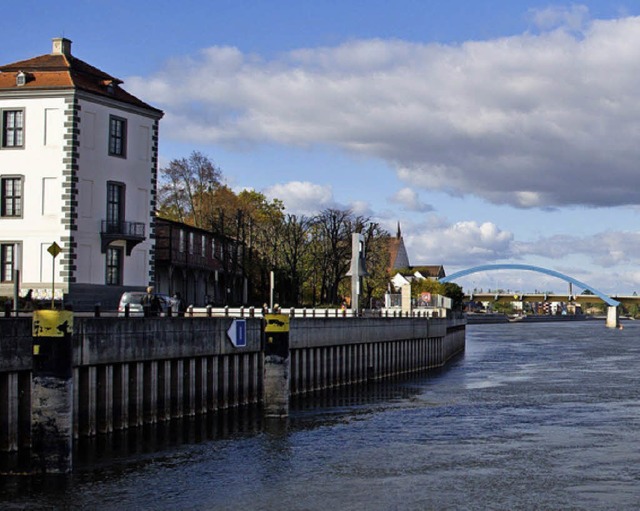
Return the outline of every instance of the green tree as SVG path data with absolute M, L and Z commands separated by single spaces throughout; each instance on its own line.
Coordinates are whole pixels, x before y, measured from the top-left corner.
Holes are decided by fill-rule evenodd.
M 219 235 L 227 238 L 232 249 L 223 262 L 226 270 L 235 275 L 240 274 L 249 281 L 249 298 L 252 303 L 263 303 L 269 300 L 270 271 L 277 270 L 278 260 L 278 232 L 281 227 L 284 216 L 282 202 L 277 199 L 269 201 L 264 194 L 253 190 L 244 190 L 236 195 L 228 186 L 220 186 L 211 195 L 211 230 Z
M 607 307 L 605 303 L 598 299 L 594 299 L 594 301 L 584 302 L 584 311 L 592 310 L 596 309 L 600 313 L 605 314 L 607 310 Z M 595 296 L 593 292 L 587 289 L 582 291 L 581 295 Z M 550 294 L 552 293 L 547 293 Z
M 496 312 L 507 314 L 511 314 L 515 313 L 515 309 L 512 302 L 494 302 L 492 305 L 493 310 Z

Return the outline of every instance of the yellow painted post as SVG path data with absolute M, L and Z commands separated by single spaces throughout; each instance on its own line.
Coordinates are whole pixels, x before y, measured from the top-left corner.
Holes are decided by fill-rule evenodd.
M 32 431 L 32 464 L 34 471 L 45 473 L 69 473 L 72 469 L 73 411 L 72 344 L 73 316 L 70 311 L 36 310 L 33 315 L 32 324 L 32 344 L 33 362 L 31 399 L 32 403 L 31 421 Z
M 289 411 L 290 377 L 289 332 L 289 316 L 285 314 L 266 314 L 264 320 L 264 374 L 263 378 L 264 400 L 264 412 L 266 417 L 281 418 L 288 417 Z

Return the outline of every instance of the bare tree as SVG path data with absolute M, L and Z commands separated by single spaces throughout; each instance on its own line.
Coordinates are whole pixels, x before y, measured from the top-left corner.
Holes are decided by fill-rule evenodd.
M 208 228 L 210 224 L 210 218 L 211 194 L 219 187 L 222 175 L 221 171 L 208 157 L 197 151 L 193 151 L 188 158 L 174 159 L 165 167 L 160 170 L 160 183 L 158 196 L 158 212 L 164 217 L 193 225 L 200 228 Z
M 280 259 L 279 263 L 286 283 L 284 297 L 288 301 L 294 304 L 299 304 L 302 300 L 302 287 L 310 271 L 307 259 L 310 252 L 309 235 L 310 221 L 305 215 L 299 216 L 287 214 L 282 222 L 278 234 Z
M 314 238 L 313 242 L 316 246 L 314 250 L 314 263 L 321 270 L 320 277 L 320 301 L 324 303 L 339 304 L 339 283 L 345 277 L 348 270 L 351 256 L 351 230 L 354 220 L 351 210 L 341 210 L 329 208 L 316 215 L 313 220 L 313 230 Z

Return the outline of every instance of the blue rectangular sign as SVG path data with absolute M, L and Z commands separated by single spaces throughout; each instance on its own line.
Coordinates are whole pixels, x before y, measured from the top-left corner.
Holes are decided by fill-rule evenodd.
M 236 320 L 236 347 L 246 347 L 246 320 Z

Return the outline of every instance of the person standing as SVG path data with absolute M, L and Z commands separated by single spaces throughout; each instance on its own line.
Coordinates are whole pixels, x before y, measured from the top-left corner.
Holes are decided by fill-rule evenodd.
M 145 316 L 158 316 L 160 312 L 161 308 L 160 301 L 158 297 L 154 293 L 154 288 L 151 286 L 149 286 L 145 295 L 140 302 L 142 303 Z
M 179 292 L 175 292 L 172 298 L 172 311 L 176 316 L 183 317 L 185 309 L 183 301 Z

